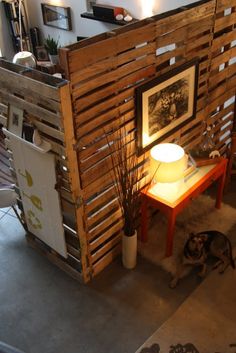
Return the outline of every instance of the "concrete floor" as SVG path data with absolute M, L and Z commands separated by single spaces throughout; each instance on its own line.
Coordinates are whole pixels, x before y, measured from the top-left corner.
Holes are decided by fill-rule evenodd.
M 223 276 L 216 271 L 211 271 L 205 279 L 168 320 L 148 339 L 137 353 L 147 352 L 147 348 L 158 344 L 160 347 L 160 352 L 192 352 L 209 353 L 218 352 L 231 353 L 235 352 L 236 342 L 236 334 L 235 330 L 236 324 L 236 307 L 235 303 L 236 281 L 236 271 L 232 267 L 228 267 Z M 190 348 L 181 350 L 181 346 L 189 345 L 189 343 L 194 344 L 195 350 Z M 171 346 L 178 346 L 178 350 L 170 349 Z
M 184 279 L 180 286 L 174 290 L 168 289 L 169 275 L 160 269 L 139 258 L 137 269 L 129 272 L 122 267 L 119 259 L 87 285 L 79 284 L 49 262 L 35 251 L 27 246 L 24 236 L 24 231 L 16 218 L 10 209 L 1 209 L 0 214 L 0 340 L 28 353 L 96 353 L 131 353 L 136 351 L 150 335 L 170 317 L 199 284 L 201 280 L 195 276 L 190 276 Z M 233 181 L 223 201 L 236 207 L 236 181 Z

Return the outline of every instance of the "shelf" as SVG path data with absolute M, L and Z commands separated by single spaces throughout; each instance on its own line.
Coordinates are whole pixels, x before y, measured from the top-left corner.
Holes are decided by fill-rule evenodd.
M 127 25 L 139 21 L 136 19 L 131 20 L 133 21 L 127 22 L 123 20 L 117 21 L 119 20 L 104 19 L 106 18 L 98 17 L 94 16 L 93 13 L 87 12 L 86 12 L 79 15 L 83 18 L 85 18 L 87 19 L 99 21 L 113 24 L 121 26 Z

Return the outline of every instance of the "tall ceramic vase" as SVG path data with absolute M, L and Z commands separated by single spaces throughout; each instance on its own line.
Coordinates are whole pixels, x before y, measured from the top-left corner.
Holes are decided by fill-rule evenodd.
M 130 236 L 127 236 L 123 234 L 122 239 L 122 262 L 124 267 L 128 269 L 132 269 L 135 268 L 137 261 L 137 231 L 135 231 L 134 235 Z

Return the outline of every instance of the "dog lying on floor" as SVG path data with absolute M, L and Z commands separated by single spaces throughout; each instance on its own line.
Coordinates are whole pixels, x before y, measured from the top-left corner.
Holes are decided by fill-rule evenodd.
M 194 234 L 195 233 L 190 234 L 189 238 L 185 244 L 180 264 L 177 268 L 176 274 L 173 278 L 170 283 L 170 288 L 175 288 L 179 280 L 183 275 L 185 271 L 187 266 L 203 266 L 198 276 L 204 277 L 206 273 L 207 267 L 206 259 L 211 255 L 219 259 L 218 263 L 213 267 L 215 268 L 219 266 L 219 273 L 224 273 L 224 272 L 228 265 L 230 265 L 235 269 L 235 264 L 232 255 L 232 248 L 231 243 L 227 236 L 220 232 L 215 230 L 208 230 L 210 231 L 205 231 Z

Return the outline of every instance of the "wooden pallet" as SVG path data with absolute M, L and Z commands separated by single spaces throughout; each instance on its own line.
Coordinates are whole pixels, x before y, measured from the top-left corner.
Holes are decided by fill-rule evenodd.
M 68 254 L 73 258 L 73 263 L 67 264 L 72 268 L 81 268 L 84 282 L 88 281 L 105 268 L 121 251 L 121 239 L 123 220 L 117 199 L 113 180 L 110 151 L 107 145 L 106 135 L 109 134 L 109 140 L 115 139 L 117 131 L 124 125 L 128 134 L 131 154 L 136 153 L 136 88 L 153 78 L 157 78 L 198 57 L 199 64 L 196 117 L 168 137 L 165 142 L 178 141 L 187 151 L 201 142 L 204 124 L 213 126 L 214 141 L 221 155 L 225 154 L 231 141 L 231 134 L 234 118 L 236 75 L 236 65 L 233 60 L 236 55 L 235 39 L 236 21 L 236 0 L 203 0 L 194 4 L 113 30 L 60 49 L 60 60 L 68 82 L 62 83 L 48 75 L 27 70 L 23 72 L 21 68 L 9 63 L 0 65 L 0 105 L 14 104 L 20 107 L 36 125 L 44 139 L 50 141 L 58 163 L 58 191 L 60 196 Z M 140 182 L 143 187 L 149 180 L 149 152 L 139 157 Z M 0 118 L 6 122 L 6 116 L 0 113 Z
M 167 138 L 166 142 L 178 141 L 187 151 L 199 143 L 201 139 L 203 122 L 207 125 L 213 125 L 214 141 L 221 154 L 225 153 L 229 144 L 233 118 L 236 76 L 236 64 L 230 64 L 235 54 L 235 47 L 231 47 L 231 43 L 235 37 L 235 13 L 236 1 L 214 0 L 203 1 L 160 15 L 88 39 L 60 50 L 60 59 L 71 87 L 71 95 L 75 133 L 75 142 L 82 200 L 80 217 L 87 246 L 87 265 L 92 276 L 96 275 L 120 253 L 120 236 L 123 224 L 122 217 L 116 198 L 111 172 L 111 163 L 105 134 L 118 130 L 122 121 L 129 133 L 133 149 L 135 153 L 136 115 L 135 90 L 139 85 L 168 72 L 182 64 L 198 57 L 199 63 L 196 118 Z M 142 157 L 145 165 L 139 170 L 148 170 L 149 153 Z M 148 182 L 147 176 L 143 182 Z

